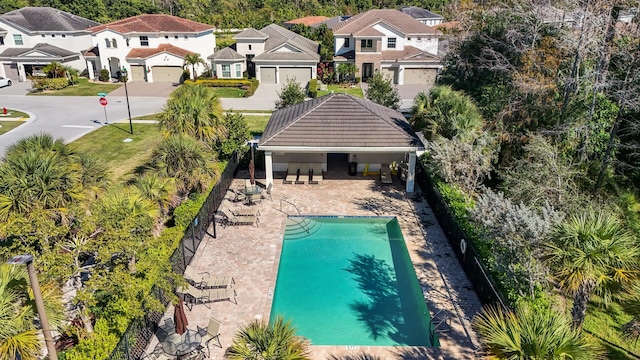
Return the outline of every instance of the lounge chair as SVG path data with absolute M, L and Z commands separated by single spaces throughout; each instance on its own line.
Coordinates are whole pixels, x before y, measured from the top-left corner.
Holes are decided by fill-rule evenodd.
M 194 286 L 190 284 L 186 287 L 178 290 L 178 295 L 183 301 L 186 307 L 191 311 L 195 305 L 203 304 L 210 309 L 209 303 L 212 302 L 208 294 L 207 296 L 202 289 L 199 289 Z
M 387 164 L 383 163 L 382 165 L 381 163 L 380 177 L 382 185 L 383 184 L 392 184 L 393 180 L 391 176 L 389 164 Z
M 230 287 L 236 282 L 232 276 L 224 275 L 217 275 L 211 276 L 209 272 L 197 272 L 188 267 L 184 275 L 188 283 L 201 290 L 216 288 L 223 288 Z
M 221 206 L 218 211 L 224 216 L 223 221 L 223 225 L 231 224 L 232 225 L 249 224 L 253 225 L 254 223 L 257 227 L 259 221 L 257 216 L 246 215 L 238 216 L 234 215 L 230 210 L 223 206 Z
M 237 305 L 237 300 L 236 298 L 237 294 L 234 288 L 226 287 L 228 288 L 219 288 L 206 290 L 209 292 L 209 302 L 227 301 L 227 300 Z
M 221 325 L 220 321 L 214 318 L 210 318 L 207 328 L 202 328 L 197 325 L 197 331 L 202 337 L 202 341 L 204 342 L 204 346 L 201 345 L 202 349 L 207 349 L 207 356 L 210 357 L 210 352 L 209 343 L 215 339 L 214 345 L 216 341 L 218 347 L 222 348 L 220 340 L 220 334 L 219 330 Z
M 259 209 L 255 209 L 246 207 L 238 207 L 234 205 L 229 201 L 226 199 L 224 199 L 221 204 L 221 207 L 224 207 L 228 209 L 236 216 L 258 216 L 259 214 Z
M 310 182 L 309 181 L 309 176 L 310 170 L 308 164 L 300 164 L 299 171 L 298 179 L 297 179 L 296 183 L 302 184 Z
M 323 174 L 322 163 L 313 163 L 311 169 L 311 178 L 309 182 L 311 185 L 311 183 L 318 184 L 322 183 L 323 179 Z
M 230 188 L 227 190 L 233 193 L 233 197 L 232 201 L 235 202 L 240 202 L 246 200 L 246 195 L 234 189 Z
M 284 181 L 284 183 L 293 183 L 297 182 L 298 178 L 298 175 L 300 172 L 298 163 L 289 163 L 288 171 L 286 177 Z

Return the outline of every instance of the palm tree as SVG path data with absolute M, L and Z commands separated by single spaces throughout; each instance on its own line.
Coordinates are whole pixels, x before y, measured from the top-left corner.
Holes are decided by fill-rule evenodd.
M 196 53 L 190 53 L 184 56 L 184 63 L 183 67 L 188 68 L 190 65 L 192 72 L 193 80 L 196 80 L 196 74 L 195 69 L 196 65 L 201 64 L 205 66 L 206 66 L 206 62 L 202 59 L 200 55 Z
M 62 138 L 54 139 L 50 134 L 42 132 L 19 140 L 7 148 L 5 159 L 15 154 L 19 154 L 33 150 L 41 152 L 54 152 L 63 155 L 70 155 L 71 151 Z
M 239 330 L 234 337 L 231 347 L 226 351 L 225 358 L 233 360 L 248 360 L 259 359 L 282 360 L 303 360 L 310 359 L 308 355 L 308 350 L 309 342 L 304 338 L 295 335 L 296 329 L 292 326 L 290 321 L 285 322 L 281 316 L 277 316 L 272 324 L 262 321 L 255 320 L 250 323 Z
M 601 292 L 607 300 L 613 290 L 632 283 L 637 279 L 640 266 L 640 249 L 636 239 L 613 214 L 601 211 L 590 210 L 580 215 L 574 216 L 557 226 L 551 234 L 551 240 L 543 245 L 544 259 L 552 271 L 561 289 L 573 296 L 573 303 L 572 314 L 574 327 L 580 328 L 584 320 L 588 301 L 594 292 Z
M 426 135 L 432 138 L 439 135 L 449 139 L 456 137 L 466 140 L 471 138 L 482 129 L 483 123 L 482 116 L 470 97 L 460 92 L 454 91 L 450 86 L 437 86 L 431 89 L 429 96 L 422 92 L 416 96 L 412 110 L 411 123 L 417 131 L 426 130 Z
M 41 345 L 37 329 L 35 325 L 36 313 L 35 303 L 31 294 L 25 267 L 8 265 L 3 260 L 0 264 L 0 360 L 12 360 L 19 358 L 26 360 L 35 360 L 39 358 Z M 42 288 L 43 298 L 51 326 L 59 326 L 64 319 L 64 311 L 62 306 L 60 293 L 53 284 L 45 284 Z
M 162 112 L 159 123 L 161 128 L 171 135 L 188 135 L 194 137 L 199 140 L 211 143 L 226 135 L 226 131 L 221 121 L 223 115 L 223 111 L 220 102 L 218 98 L 212 89 L 199 85 L 184 85 L 173 92 Z
M 160 176 L 168 178 L 175 178 L 177 181 L 177 189 L 183 196 L 192 191 L 202 191 L 213 174 L 213 170 L 208 166 L 208 158 L 214 158 L 212 152 L 201 143 L 191 138 L 184 136 L 171 136 L 159 144 L 157 149 L 152 154 L 150 162 L 150 167 L 156 170 Z
M 175 182 L 173 178 L 165 178 L 161 177 L 156 174 L 148 174 L 136 178 L 133 184 L 139 194 L 144 198 L 153 202 L 157 203 L 163 215 L 166 214 L 168 208 L 175 188 Z
M 473 325 L 479 334 L 488 354 L 498 359 L 529 359 L 533 360 L 556 359 L 596 359 L 599 355 L 598 349 L 586 342 L 577 329 L 572 328 L 570 317 L 548 308 L 544 309 L 535 309 L 526 302 L 521 302 L 514 312 L 506 311 L 502 307 L 494 306 L 486 306 L 480 314 L 473 320 Z
M 43 71 L 47 73 L 50 77 L 55 78 L 61 77 L 65 76 L 65 66 L 58 62 L 52 62 L 43 67 Z

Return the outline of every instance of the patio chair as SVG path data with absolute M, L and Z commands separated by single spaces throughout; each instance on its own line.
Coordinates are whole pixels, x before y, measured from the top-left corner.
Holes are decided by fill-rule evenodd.
M 258 216 L 259 214 L 259 209 L 250 208 L 246 207 L 238 207 L 232 204 L 231 202 L 226 199 L 224 199 L 221 204 L 221 207 L 225 207 L 231 211 L 235 216 Z
M 174 319 L 168 318 L 166 319 L 165 320 L 164 324 L 161 328 L 165 331 L 167 337 L 168 336 L 174 334 L 175 334 L 175 324 L 173 320 Z
M 212 302 L 229 301 L 237 305 L 237 300 L 236 298 L 237 294 L 234 288 L 226 287 L 228 288 L 219 288 L 211 289 L 207 290 L 209 294 L 208 295 L 208 302 Z
M 288 167 L 288 171 L 284 181 L 282 182 L 287 183 L 294 183 L 297 181 L 300 170 L 299 169 L 299 164 L 297 163 L 289 163 Z
M 203 290 L 197 288 L 193 285 L 189 284 L 187 288 L 179 289 L 183 292 L 178 291 L 178 295 L 183 301 L 186 307 L 191 311 L 195 305 L 201 304 L 205 306 L 210 309 L 210 300 L 209 295 L 205 295 Z
M 311 178 L 309 182 L 311 184 L 318 184 L 322 183 L 323 179 L 323 174 L 322 163 L 313 163 L 311 169 Z
M 230 210 L 223 206 L 221 206 L 218 211 L 224 216 L 223 221 L 223 225 L 231 224 L 232 225 L 249 224 L 258 226 L 258 221 L 259 221 L 257 216 L 252 216 L 248 215 L 238 216 L 234 215 Z
M 232 192 L 233 196 L 232 202 L 241 202 L 246 200 L 246 195 L 234 189 L 230 188 L 229 187 L 228 191 Z
M 220 321 L 214 318 L 210 318 L 207 328 L 202 328 L 197 325 L 197 331 L 202 337 L 202 341 L 204 342 L 204 346 L 201 346 L 202 348 L 207 350 L 207 356 L 210 357 L 210 350 L 209 346 L 210 342 L 215 340 L 214 345 L 216 341 L 218 347 L 222 348 L 220 340 L 220 334 L 219 330 L 221 325 Z
M 267 197 L 271 200 L 273 200 L 272 197 L 272 189 L 273 185 L 274 184 L 270 183 L 269 184 L 266 188 L 265 192 L 261 193 L 262 199 L 266 199 Z
M 381 166 L 380 175 L 381 183 L 384 184 L 392 184 L 393 180 L 391 176 L 389 164 L 382 163 Z
M 198 289 L 203 290 L 218 288 L 222 288 L 231 287 L 235 282 L 234 277 L 227 275 L 217 275 L 211 276 L 209 272 L 202 272 L 198 274 L 200 274 L 199 281 L 191 281 L 187 280 L 189 283 Z M 191 278 L 195 278 L 192 271 L 189 271 L 189 275 Z M 185 271 L 185 277 L 187 277 L 187 271 Z
M 296 182 L 296 183 L 301 184 L 308 183 L 309 181 L 309 176 L 310 170 L 308 164 L 299 164 L 299 171 L 298 178 Z

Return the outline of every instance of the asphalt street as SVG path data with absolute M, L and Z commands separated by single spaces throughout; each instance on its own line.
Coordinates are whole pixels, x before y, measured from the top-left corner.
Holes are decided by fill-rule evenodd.
M 117 122 L 128 118 L 126 97 L 107 97 L 108 103 L 106 107 L 106 119 L 105 115 L 105 109 L 100 105 L 98 96 L 93 97 L 89 96 L 74 97 L 56 96 L 39 96 L 7 95 L 0 97 L 0 108 L 5 107 L 26 112 L 31 115 L 31 119 L 24 124 L 0 136 L 0 156 L 4 155 L 6 148 L 19 139 L 43 132 L 49 133 L 56 138 L 62 138 L 66 142 L 70 142 L 106 124 L 106 121 Z M 160 112 L 166 101 L 166 97 L 129 97 L 132 118 L 133 117 Z

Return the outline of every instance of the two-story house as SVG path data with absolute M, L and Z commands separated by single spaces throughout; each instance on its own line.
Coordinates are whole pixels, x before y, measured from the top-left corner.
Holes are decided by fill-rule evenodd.
M 342 63 L 354 63 L 357 69 L 356 75 L 364 80 L 372 76 L 375 71 L 379 71 L 392 79 L 394 84 L 433 84 L 442 65 L 437 55 L 440 32 L 433 27 L 424 24 L 398 10 L 386 9 L 366 11 L 340 23 L 333 28 L 335 51 L 334 61 L 336 66 Z
M 182 76 L 185 55 L 194 53 L 199 55 L 203 61 L 213 53 L 216 45 L 214 26 L 201 23 L 165 14 L 143 14 L 90 28 L 93 46 L 84 53 L 90 78 L 96 78 L 102 69 L 108 69 L 112 78 L 118 78 L 124 68 L 128 73 L 129 81 L 168 82 L 179 82 Z M 197 75 L 205 70 L 205 64 L 199 64 L 196 68 Z
M 320 59 L 320 44 L 295 33 L 275 24 L 270 24 L 259 30 L 249 28 L 233 36 L 236 41 L 235 49 L 226 48 L 210 57 L 218 78 L 237 78 L 242 77 L 242 72 L 247 71 L 249 76 L 257 78 L 262 84 L 274 84 L 285 83 L 287 79 L 292 79 L 304 85 L 311 79 L 316 78 L 317 66 Z
M 416 20 L 430 26 L 434 26 L 439 25 L 443 22 L 444 18 L 442 15 L 436 14 L 428 10 L 415 6 L 407 6 L 399 8 L 399 10 L 404 13 L 412 17 Z
M 20 9 L 8 12 L 0 16 L 0 71 L 0 76 L 8 77 L 15 80 L 24 81 L 31 75 L 44 75 L 42 68 L 53 61 L 76 69 L 82 72 L 86 70 L 86 65 L 81 53 L 91 45 L 91 33 L 87 29 L 100 23 L 49 7 L 25 7 Z

